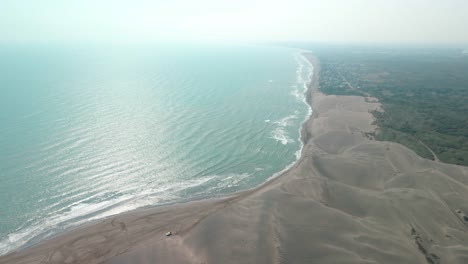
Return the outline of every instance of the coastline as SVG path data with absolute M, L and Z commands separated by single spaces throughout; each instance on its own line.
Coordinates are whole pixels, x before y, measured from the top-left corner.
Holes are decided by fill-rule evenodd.
M 301 142 L 301 148 L 297 151 L 299 154 L 298 158 L 293 162 L 280 171 L 274 174 L 263 183 L 256 187 L 220 197 L 207 198 L 199 200 L 177 203 L 158 205 L 154 207 L 150 207 L 138 208 L 131 211 L 125 212 L 105 218 L 86 223 L 59 234 L 53 236 L 30 246 L 21 247 L 2 256 L 0 256 L 0 263 L 3 263 L 3 258 L 8 262 L 10 257 L 23 254 L 33 250 L 37 247 L 43 247 L 47 244 L 55 243 L 55 240 L 61 240 L 62 237 L 65 238 L 83 229 L 94 228 L 98 225 L 109 220 L 112 222 L 117 218 L 121 216 L 143 214 L 149 213 L 149 212 L 162 210 L 173 207 L 174 208 L 197 207 L 199 203 L 207 203 L 211 204 L 228 203 L 233 202 L 259 190 L 273 182 L 277 179 L 288 173 L 288 171 L 292 170 L 302 157 L 305 146 L 309 136 L 307 136 L 306 125 L 313 117 L 313 112 L 311 104 L 311 94 L 314 92 L 318 92 L 318 79 L 316 78 L 319 69 L 318 62 L 314 56 L 306 56 L 311 52 L 303 50 L 298 52 L 299 56 L 301 56 L 312 66 L 313 70 L 309 77 L 310 80 L 307 84 L 307 88 L 304 93 L 305 97 L 304 103 L 309 107 L 309 114 L 301 124 L 299 129 L 300 133 L 299 138 Z M 20 256 L 20 259 L 12 258 L 16 261 L 22 261 Z M 51 258 L 46 261 L 53 261 Z M 27 261 L 23 263 L 31 263 Z M 317 63 L 317 68 L 314 64 Z M 78 262 L 81 263 L 82 259 Z
M 396 143 L 372 141 L 364 134 L 375 129 L 370 111 L 381 107 L 376 101 L 356 96 L 329 96 L 318 92 L 319 61 L 308 52 L 306 57 L 313 65 L 313 77 L 305 98 L 314 111 L 301 128 L 302 149 L 300 157 L 292 167 L 258 187 L 226 197 L 138 210 L 110 217 L 99 222 L 88 224 L 24 250 L 0 257 L 0 263 L 234 263 L 355 263 L 438 263 L 444 259 L 452 263 L 462 263 L 468 259 L 468 236 L 463 218 L 468 209 L 464 204 L 468 196 L 468 168 L 438 163 L 423 159 L 410 150 Z M 164 236 L 167 231 L 173 232 L 171 237 Z
M 222 114 L 222 109 L 215 110 L 216 116 L 223 116 L 219 123 L 230 123 L 229 129 L 216 128 L 216 117 L 204 116 L 203 112 L 210 113 L 211 107 L 177 115 L 182 118 L 172 118 L 167 125 L 176 124 L 174 134 L 179 128 L 183 134 L 162 140 L 160 147 L 158 137 L 150 136 L 144 140 L 138 136 L 139 131 L 131 129 L 136 140 L 126 141 L 124 137 L 105 149 L 119 153 L 137 150 L 142 156 L 136 159 L 129 156 L 117 161 L 84 144 L 75 150 L 86 160 L 96 160 L 96 163 L 74 162 L 69 159 L 52 164 L 47 162 L 37 167 L 38 172 L 35 177 L 39 179 L 56 179 L 60 174 L 74 175 L 74 170 L 47 173 L 42 167 L 60 167 L 64 161 L 70 168 L 83 169 L 78 171 L 79 177 L 69 177 L 59 181 L 69 192 L 52 184 L 49 192 L 55 194 L 49 197 L 45 194 L 37 208 L 24 211 L 24 215 L 34 215 L 25 222 L 13 220 L 22 217 L 20 209 L 6 214 L 6 220 L 0 241 L 0 257 L 10 252 L 23 250 L 66 233 L 87 223 L 94 223 L 111 216 L 140 209 L 213 198 L 220 198 L 254 188 L 289 169 L 299 158 L 303 145 L 300 139 L 300 129 L 309 115 L 310 106 L 304 101 L 305 84 L 312 69 L 297 49 L 274 47 L 243 47 L 238 50 L 265 51 L 280 67 L 259 64 L 258 71 L 269 75 L 258 74 L 258 92 L 254 91 L 249 97 L 265 101 L 264 106 L 258 107 L 261 101 L 254 99 L 252 105 L 257 109 L 247 115 L 239 114 Z M 233 78 L 230 87 L 236 87 L 237 83 L 251 82 L 236 77 L 236 66 L 232 66 L 234 71 L 221 79 Z M 170 161 L 156 153 L 166 153 L 166 147 L 175 151 Z M 40 209 L 48 204 L 51 197 L 58 197 L 54 209 Z M 92 136 L 83 136 L 83 140 L 101 140 L 97 128 Z M 221 105 L 224 110 L 229 102 L 216 101 L 212 109 Z M 159 132 L 158 120 L 150 123 L 155 125 L 150 129 Z M 235 90 L 242 97 L 243 92 L 238 91 L 249 86 L 243 85 Z M 246 147 L 235 147 L 240 138 Z M 73 140 L 74 136 L 64 134 L 63 139 Z M 97 182 L 106 183 L 107 187 L 103 190 Z M 112 174 L 118 175 L 119 182 L 114 180 Z M 247 58 L 257 59 L 251 53 Z M 242 109 L 247 109 L 246 104 L 242 102 Z M 195 96 L 190 102 L 197 104 Z M 144 191 L 131 193 L 138 188 Z M 207 96 L 197 96 L 204 101 Z M 86 193 L 96 193 L 91 198 Z M 240 104 L 233 103 L 233 110 Z M 228 101 L 236 101 L 230 95 Z M 21 192 L 13 192 L 13 198 Z M 116 165 L 109 168 L 103 164 Z M 54 149 L 50 155 L 60 151 Z M 6 209 L 13 203 L 6 203 Z M 257 73 L 256 68 L 249 73 Z M 189 64 L 193 59 L 187 58 Z M 185 108 L 181 105 L 181 113 Z M 98 126 L 106 127 L 105 123 Z M 188 121 L 179 123 L 183 119 Z M 186 126 L 191 129 L 180 128 Z M 18 164 L 18 168 L 25 167 Z M 190 88 L 187 94 L 194 89 Z M 277 94 L 282 95 L 275 99 Z

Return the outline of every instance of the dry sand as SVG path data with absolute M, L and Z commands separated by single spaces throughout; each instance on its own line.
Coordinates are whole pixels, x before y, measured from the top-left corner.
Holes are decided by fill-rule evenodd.
M 318 62 L 309 56 L 315 65 L 314 81 L 308 97 L 314 109 L 313 117 L 304 125 L 303 138 L 305 145 L 301 158 L 289 171 L 260 187 L 230 197 L 148 209 L 127 213 L 85 226 L 25 250 L 0 257 L 1 263 L 235 263 L 468 263 L 468 233 L 464 213 L 468 213 L 468 168 L 422 159 L 412 151 L 396 143 L 377 142 L 366 137 L 364 133 L 374 131 L 372 110 L 381 108 L 375 99 L 352 96 L 327 96 L 317 91 Z M 168 230 L 174 233 L 169 238 L 164 235 Z

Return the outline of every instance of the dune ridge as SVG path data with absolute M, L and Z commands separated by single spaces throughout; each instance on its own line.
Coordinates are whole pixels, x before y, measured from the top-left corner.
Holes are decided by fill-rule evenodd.
M 372 140 L 366 133 L 376 130 L 370 111 L 382 109 L 376 98 L 324 95 L 318 90 L 319 62 L 312 54 L 304 54 L 314 64 L 314 75 L 306 98 L 313 108 L 312 117 L 303 125 L 302 136 L 304 143 L 301 157 L 293 167 L 278 177 L 257 188 L 220 199 L 213 199 L 140 210 L 112 217 L 96 223 L 92 223 L 25 250 L 0 257 L 0 263 L 268 263 L 468 263 L 467 205 L 468 195 L 468 168 L 424 159 L 402 145 Z M 166 237 L 166 231 L 171 231 L 174 235 Z

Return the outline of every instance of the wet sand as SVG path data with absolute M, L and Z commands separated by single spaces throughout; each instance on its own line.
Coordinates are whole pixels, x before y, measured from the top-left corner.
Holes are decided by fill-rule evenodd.
M 304 124 L 302 135 L 305 145 L 300 159 L 291 169 L 260 187 L 221 199 L 214 199 L 134 211 L 89 224 L 25 250 L 0 257 L 1 263 L 220 263 L 468 263 L 468 235 L 467 231 L 468 197 L 468 168 L 424 159 L 405 147 L 395 143 L 374 141 L 365 134 L 374 130 L 372 110 L 381 109 L 376 99 L 353 96 L 328 96 L 317 91 L 319 63 L 312 55 L 307 55 L 314 65 L 314 77 L 307 98 L 313 109 L 313 116 Z M 173 236 L 164 236 L 170 230 Z

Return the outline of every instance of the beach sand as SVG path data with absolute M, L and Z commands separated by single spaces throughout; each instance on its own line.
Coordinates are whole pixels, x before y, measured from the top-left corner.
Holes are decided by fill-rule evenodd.
M 371 111 L 381 109 L 376 99 L 353 96 L 330 96 L 320 93 L 317 88 L 319 63 L 311 54 L 305 54 L 314 63 L 314 76 L 307 98 L 313 109 L 313 115 L 304 125 L 302 135 L 305 145 L 300 159 L 291 169 L 260 187 L 221 199 L 212 199 L 134 211 L 89 224 L 24 250 L 1 257 L 0 263 L 178 263 L 468 263 L 468 242 L 467 223 L 463 216 L 468 210 L 468 168 L 424 159 L 402 145 L 372 140 L 365 133 L 375 131 Z M 170 230 L 173 236 L 164 236 Z

